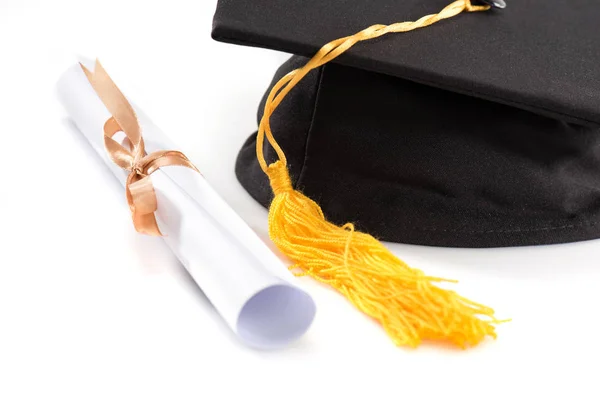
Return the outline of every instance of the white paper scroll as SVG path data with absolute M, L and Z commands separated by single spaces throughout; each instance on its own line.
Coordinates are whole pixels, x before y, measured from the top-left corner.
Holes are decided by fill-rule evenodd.
M 266 245 L 218 195 L 201 175 L 188 168 L 173 166 L 160 169 L 151 176 L 157 197 L 158 207 L 156 214 L 158 224 L 166 242 L 227 323 L 243 342 L 254 347 L 265 348 L 275 348 L 284 346 L 303 335 L 312 323 L 316 309 L 311 297 L 292 283 L 286 268 L 276 255 Z M 108 157 L 103 144 L 103 124 L 111 116 L 90 85 L 80 66 L 76 64 L 64 73 L 57 84 L 58 95 L 70 118 L 123 185 L 128 173 L 116 166 Z M 140 123 L 147 152 L 153 152 L 160 149 L 179 150 L 132 102 Z M 93 64 L 86 60 L 85 66 L 93 71 Z

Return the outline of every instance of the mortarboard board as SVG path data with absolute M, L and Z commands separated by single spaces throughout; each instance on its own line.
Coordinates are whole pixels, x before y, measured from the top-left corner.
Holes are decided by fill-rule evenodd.
M 479 341 L 481 335 L 493 334 L 488 325 L 478 326 L 473 336 L 447 327 L 472 323 L 466 314 L 430 330 L 420 318 L 389 324 L 396 313 L 420 314 L 422 305 L 429 301 L 442 308 L 456 304 L 443 294 L 415 300 L 414 304 L 390 304 L 380 299 L 408 290 L 409 284 L 396 279 L 384 289 L 380 284 L 390 272 L 387 261 L 378 260 L 381 251 L 361 236 L 339 247 L 332 246 L 346 237 L 304 214 L 288 215 L 305 206 L 295 199 L 284 207 L 276 195 L 282 179 L 270 168 L 283 157 L 293 188 L 318 203 L 326 219 L 339 226 L 351 220 L 359 229 L 384 240 L 427 245 L 463 247 L 492 247 L 558 243 L 600 238 L 600 154 L 597 150 L 600 138 L 600 58 L 597 23 L 600 13 L 600 5 L 590 0 L 515 1 L 502 10 L 503 2 L 494 0 L 478 3 L 462 0 L 450 4 L 445 0 L 328 0 L 219 0 L 215 16 L 212 36 L 220 41 L 285 51 L 295 55 L 279 69 L 259 108 L 259 134 L 252 135 L 243 146 L 236 165 L 236 174 L 246 190 L 264 206 L 271 204 L 270 233 L 276 244 L 306 273 L 333 285 L 364 311 L 380 321 L 399 344 L 416 344 L 417 338 L 448 339 L 460 344 Z M 271 132 L 281 148 L 261 143 Z M 473 314 L 493 315 L 491 309 L 475 307 Z M 340 230 L 352 238 L 353 226 L 344 225 Z M 365 248 L 354 253 L 347 248 L 354 245 Z M 342 262 L 345 272 L 335 271 Z M 498 6 L 488 10 L 484 3 Z

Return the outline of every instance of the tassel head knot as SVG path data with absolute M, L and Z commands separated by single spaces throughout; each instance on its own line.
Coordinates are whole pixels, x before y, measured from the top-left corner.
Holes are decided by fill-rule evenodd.
M 286 166 L 280 161 L 276 161 L 268 166 L 268 168 L 266 172 L 269 178 L 272 189 L 275 195 L 283 193 L 290 192 L 293 190 L 291 179 L 288 171 Z

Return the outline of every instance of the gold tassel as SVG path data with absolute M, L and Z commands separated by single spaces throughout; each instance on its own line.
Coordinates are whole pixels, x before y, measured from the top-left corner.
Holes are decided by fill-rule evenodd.
M 486 11 L 488 6 L 472 6 L 469 0 L 458 0 L 448 6 L 438 14 L 426 16 L 415 22 L 406 22 L 390 25 L 375 25 L 356 34 L 328 43 L 303 67 L 288 74 L 277 83 L 269 94 L 257 136 L 257 158 L 264 172 L 268 175 L 275 196 L 271 204 L 269 214 L 269 234 L 276 246 L 296 264 L 289 268 L 302 271 L 299 275 L 308 275 L 335 288 L 352 302 L 358 309 L 378 321 L 397 345 L 417 346 L 424 340 L 439 340 L 452 343 L 463 348 L 478 344 L 487 336 L 496 337 L 494 324 L 499 323 L 492 309 L 466 299 L 454 292 L 440 288 L 435 283 L 452 281 L 427 276 L 420 270 L 411 268 L 395 256 L 380 242 L 368 234 L 356 232 L 352 223 L 340 227 L 328 222 L 318 204 L 294 189 L 291 182 L 284 153 L 274 138 L 270 126 L 270 117 L 287 94 L 308 72 L 332 60 L 360 41 L 371 39 L 390 32 L 404 32 L 430 25 L 442 19 L 453 17 L 464 11 Z M 265 136 L 280 159 L 268 166 L 262 152 Z

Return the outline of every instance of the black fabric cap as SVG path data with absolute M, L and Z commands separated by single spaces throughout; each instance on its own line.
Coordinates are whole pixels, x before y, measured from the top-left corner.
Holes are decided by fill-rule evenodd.
M 286 153 L 295 186 L 321 205 L 327 217 L 335 223 L 355 222 L 358 228 L 384 240 L 437 246 L 490 247 L 557 243 L 600 238 L 600 37 L 598 29 L 600 2 L 589 0 L 510 1 L 506 9 L 462 15 L 413 32 L 389 35 L 359 44 L 338 59 L 310 73 L 286 98 L 271 120 L 272 129 Z M 328 41 L 355 33 L 371 25 L 411 20 L 439 11 L 450 2 L 443 0 L 372 0 L 363 2 L 343 0 L 219 0 L 214 22 L 213 38 L 221 41 L 271 48 L 309 57 Z M 268 181 L 256 162 L 253 134 L 242 149 L 235 169 L 240 182 L 265 207 L 271 198 Z M 274 82 L 286 73 L 301 66 L 308 60 L 295 55 L 278 70 Z

